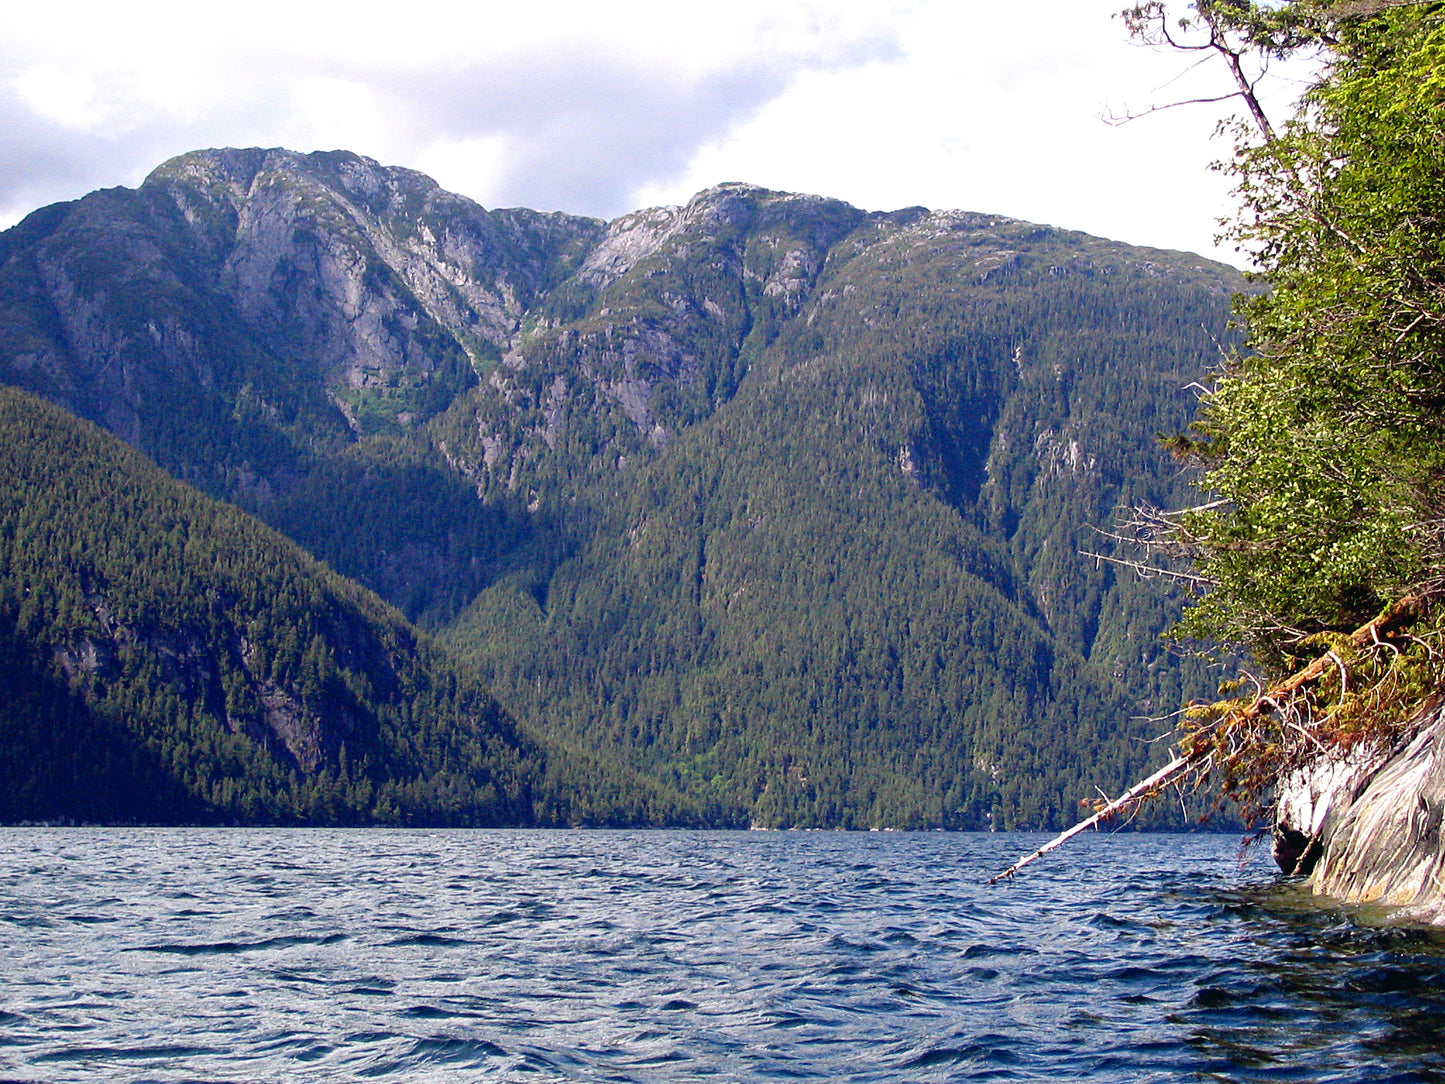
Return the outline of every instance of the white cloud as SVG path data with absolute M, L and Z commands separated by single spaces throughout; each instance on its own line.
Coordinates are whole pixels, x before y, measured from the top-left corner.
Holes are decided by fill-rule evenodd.
M 77 130 L 93 129 L 108 119 L 113 110 L 98 99 L 95 81 L 84 71 L 68 70 L 52 64 L 42 64 L 28 68 L 15 79 L 15 86 L 21 98 L 38 116 L 65 128 Z
M 839 197 L 872 210 L 916 204 L 997 212 L 1160 246 L 1208 249 L 1216 218 L 1228 209 L 1227 185 L 1207 167 L 1225 148 L 1208 140 L 1219 110 L 1177 110 L 1120 127 L 1104 125 L 1098 114 L 1190 95 L 1209 72 L 1167 87 L 1183 64 L 1130 44 L 1114 14 L 1119 0 L 1039 0 L 1024 6 L 972 0 L 736 0 L 726 5 L 682 5 L 661 0 L 416 1 L 406 6 L 359 0 L 343 11 L 315 0 L 258 0 L 242 7 L 145 0 L 127 6 L 83 0 L 67 6 L 24 5 L 9 17 L 0 53 L 0 224 L 43 202 L 139 178 L 166 156 L 204 145 L 287 145 L 299 150 L 344 148 L 423 170 L 488 205 L 525 205 L 609 216 L 652 202 L 679 202 L 699 188 L 732 179 Z
M 275 141 L 282 144 L 331 149 L 345 149 L 385 146 L 392 139 L 387 108 L 373 88 L 358 80 L 325 75 L 304 74 L 294 79 L 288 84 L 289 103 Z
M 854 69 L 810 71 L 750 121 L 703 147 L 683 177 L 638 188 L 638 202 L 676 202 L 696 188 L 720 179 L 749 179 L 772 187 L 825 192 L 873 210 L 916 204 L 1000 213 L 1140 243 L 1233 256 L 1213 246 L 1218 219 L 1229 212 L 1229 182 L 1209 169 L 1228 147 L 1212 139 L 1220 109 L 1183 109 L 1113 127 L 1100 118 L 1105 114 L 1193 93 L 1192 86 L 1162 87 L 1178 75 L 1182 62 L 1174 55 L 1152 54 L 1126 40 L 1122 26 L 1110 17 L 1114 0 L 1053 6 L 1025 22 L 1020 7 L 935 3 L 901 25 L 899 54 Z
M 444 189 L 459 192 L 497 192 L 502 189 L 508 156 L 508 142 L 501 134 L 435 143 L 422 149 L 416 159 L 414 167 L 434 178 Z

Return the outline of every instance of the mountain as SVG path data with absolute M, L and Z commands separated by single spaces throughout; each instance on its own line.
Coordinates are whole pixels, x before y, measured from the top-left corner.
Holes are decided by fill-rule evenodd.
M 174 823 L 342 823 L 501 825 L 575 822 L 636 823 L 662 808 L 664 821 L 698 819 L 685 805 L 646 785 L 547 747 L 522 729 L 439 649 L 372 593 L 334 574 L 263 524 L 176 481 L 108 433 L 18 389 L 0 388 L 0 668 L 0 822 L 45 819 Z
M 728 183 L 701 193 L 684 207 L 644 210 L 612 222 L 519 210 L 486 210 L 419 175 L 348 154 L 200 151 L 163 164 L 137 191 L 111 190 L 39 211 L 0 237 L 0 377 L 100 423 L 191 484 L 256 515 L 434 631 L 529 728 L 766 825 L 1040 827 L 1066 822 L 1095 787 L 1117 790 L 1146 767 L 1162 716 L 1212 684 L 1197 661 L 1171 659 L 1156 640 L 1178 604 L 1164 589 L 1080 553 L 1113 547 L 1095 532 L 1131 502 L 1177 503 L 1180 484 L 1154 438 L 1188 423 L 1194 382 L 1218 353 L 1239 273 L 1191 255 L 1148 250 L 994 216 L 912 209 L 873 214 L 827 199 Z
M 509 531 L 506 508 L 477 505 L 468 486 L 412 438 L 416 427 L 476 381 L 476 369 L 496 359 L 529 305 L 573 266 L 601 229 L 597 222 L 525 212 L 486 212 L 410 171 L 385 171 L 352 156 L 229 151 L 181 158 L 159 169 L 138 192 L 110 190 L 38 212 L 0 237 L 0 376 L 107 427 L 186 481 L 256 512 L 400 603 L 412 616 L 453 608 L 486 582 L 494 533 Z M 364 551 L 350 546 L 353 532 L 369 539 Z

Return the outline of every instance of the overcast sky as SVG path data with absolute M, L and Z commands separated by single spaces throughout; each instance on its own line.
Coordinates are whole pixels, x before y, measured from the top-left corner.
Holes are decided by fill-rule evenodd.
M 520 206 L 612 217 L 643 206 L 682 202 L 701 188 L 730 179 L 838 197 L 871 211 L 917 205 L 1004 214 L 1147 245 L 1196 251 L 1239 263 L 1232 247 L 1214 247 L 1218 219 L 1230 211 L 1229 184 L 1208 168 L 1229 146 L 1210 137 L 1227 107 L 1182 107 L 1113 127 L 1100 118 L 1227 87 L 1222 69 L 1185 73 L 1186 60 L 1132 44 L 1114 13 L 1124 0 L 728 0 L 704 5 L 672 0 L 411 0 L 399 3 L 258 0 L 242 5 L 149 0 L 82 3 L 12 5 L 0 43 L 0 226 L 11 225 L 36 207 L 110 185 L 135 186 L 159 162 L 190 149 L 218 146 L 284 146 L 303 151 L 342 148 L 420 170 L 489 207 Z

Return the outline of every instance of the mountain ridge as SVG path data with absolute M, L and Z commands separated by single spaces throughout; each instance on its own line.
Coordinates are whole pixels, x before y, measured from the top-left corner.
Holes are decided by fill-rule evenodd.
M 1078 555 L 1086 531 L 1138 499 L 1168 505 L 1181 485 L 1152 446 L 1155 432 L 1182 427 L 1243 278 L 1222 264 L 989 215 L 918 208 L 868 213 L 836 200 L 728 182 L 678 207 L 641 210 L 608 223 L 555 213 L 488 211 L 418 175 L 348 153 L 197 151 L 160 166 L 135 193 L 111 191 L 37 213 L 0 238 L 0 379 L 41 393 L 125 436 L 176 475 L 255 514 L 439 633 L 528 725 L 709 799 L 740 805 L 762 824 L 1044 826 L 1069 819 L 1078 797 L 1127 783 L 1149 754 L 1134 716 L 1167 714 L 1206 680 L 1201 667 L 1169 660 L 1155 640 L 1177 601 Z

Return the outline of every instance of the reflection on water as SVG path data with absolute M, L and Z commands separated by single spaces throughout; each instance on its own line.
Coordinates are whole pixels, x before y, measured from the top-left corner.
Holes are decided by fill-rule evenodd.
M 1444 1081 L 1445 942 L 1436 934 L 1379 925 L 1322 905 L 1273 875 L 1262 853 L 1240 866 L 1233 837 L 1090 836 L 1034 865 L 1011 885 L 980 884 L 1037 843 L 1038 837 L 972 834 L 0 829 L 0 1078 L 31 1081 L 138 1080 L 628 1081 L 753 1080 Z

